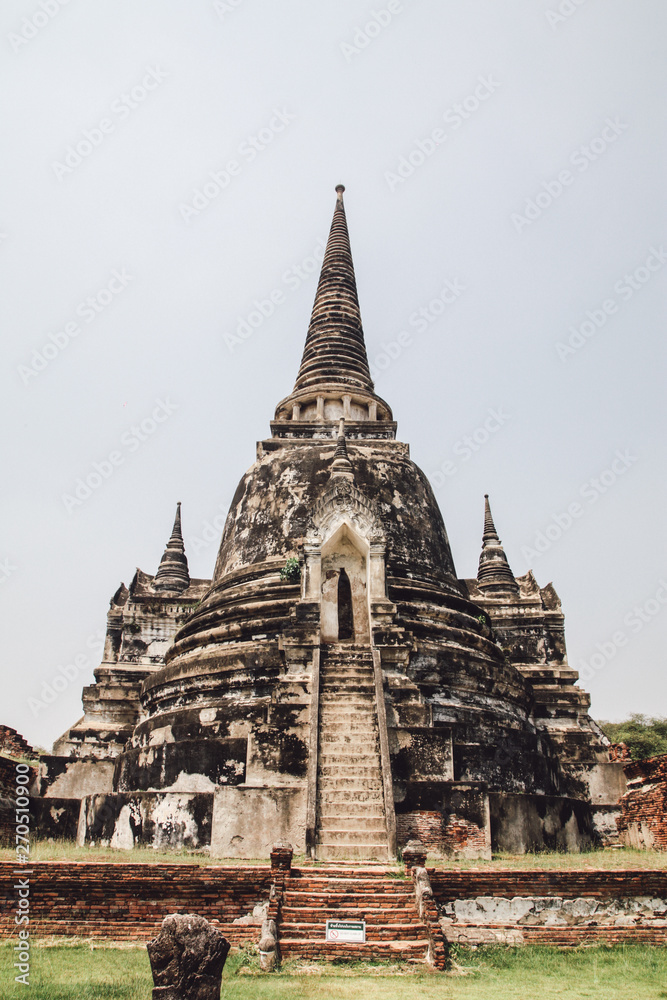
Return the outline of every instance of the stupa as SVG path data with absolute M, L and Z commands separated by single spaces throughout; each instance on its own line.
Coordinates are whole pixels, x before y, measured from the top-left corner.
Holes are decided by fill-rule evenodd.
M 112 599 L 104 660 L 84 695 L 85 716 L 60 739 L 42 767 L 40 793 L 77 823 L 79 842 L 204 848 L 217 857 L 267 858 L 273 841 L 288 839 L 299 853 L 319 859 L 390 860 L 411 839 L 419 838 L 432 856 L 489 857 L 492 848 L 520 851 L 550 847 L 572 850 L 614 839 L 623 766 L 609 759 L 608 742 L 588 714 L 589 700 L 567 662 L 562 608 L 553 586 L 539 587 L 532 573 L 514 577 L 485 498 L 483 545 L 476 579 L 458 579 L 445 526 L 428 478 L 410 459 L 408 445 L 399 441 L 390 405 L 375 393 L 368 364 L 341 185 L 336 188 L 336 205 L 300 366 L 292 392 L 278 403 L 269 432 L 233 496 L 211 581 L 189 579 L 179 516 L 156 576 L 138 571 L 129 589 L 121 586 Z

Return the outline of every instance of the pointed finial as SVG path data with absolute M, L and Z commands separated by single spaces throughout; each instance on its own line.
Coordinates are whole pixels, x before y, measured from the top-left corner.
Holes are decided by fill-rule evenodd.
M 373 392 L 373 387 L 365 344 L 343 198 L 344 185 L 340 184 L 336 187 L 337 197 L 330 231 L 324 256 L 302 359 L 294 391 L 326 385 L 334 384 Z
M 172 532 L 155 577 L 153 581 L 153 588 L 158 591 L 181 593 L 188 588 L 190 581 L 188 566 L 181 527 L 181 503 L 178 501 Z
M 489 494 L 484 494 L 485 504 L 484 526 L 483 537 L 483 542 L 486 546 L 487 542 L 495 540 L 500 545 L 500 541 L 495 526 L 491 512 L 489 500 Z
M 483 545 L 478 568 L 477 580 L 480 590 L 500 595 L 507 594 L 517 594 L 519 589 L 506 557 L 505 553 L 497 533 L 490 508 L 489 495 L 484 494 L 485 503 Z

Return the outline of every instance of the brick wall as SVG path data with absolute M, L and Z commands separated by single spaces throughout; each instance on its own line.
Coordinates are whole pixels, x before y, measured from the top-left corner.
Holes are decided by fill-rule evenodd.
M 156 935 L 164 916 L 174 912 L 194 912 L 215 923 L 232 943 L 237 945 L 245 941 L 257 942 L 262 916 L 253 916 L 253 910 L 269 900 L 270 887 L 273 877 L 269 867 L 217 867 L 186 865 L 63 863 L 49 862 L 30 865 L 30 927 L 35 936 L 56 935 L 107 938 L 114 940 L 147 940 Z M 0 937 L 14 936 L 15 866 L 0 862 Z
M 428 869 L 443 932 L 448 940 L 472 943 L 542 943 L 552 945 L 575 945 L 594 942 L 640 942 L 663 945 L 667 943 L 667 871 L 451 871 Z M 43 863 L 30 866 L 30 926 L 36 936 L 59 935 L 145 941 L 157 934 L 163 917 L 171 912 L 194 912 L 217 924 L 232 943 L 257 942 L 274 874 L 268 866 L 239 867 L 146 864 Z M 3 862 L 0 867 L 0 936 L 14 937 L 15 866 Z M 372 893 L 372 883 L 377 883 L 377 892 L 386 892 L 384 873 L 352 868 L 331 870 L 334 878 L 347 880 L 345 893 L 353 906 L 356 892 Z M 327 878 L 327 868 L 292 870 L 290 883 L 308 887 L 309 880 Z M 321 906 L 321 891 L 313 885 L 313 907 Z
M 628 783 L 628 790 L 621 800 L 621 815 L 617 821 L 621 840 L 629 846 L 640 848 L 649 848 L 667 850 L 667 754 L 640 761 L 631 762 L 624 765 L 624 769 Z
M 31 745 L 15 730 L 7 726 L 0 724 L 0 751 L 13 756 L 20 757 L 27 755 L 31 757 L 34 756 L 34 751 Z
M 486 944 L 545 944 L 559 946 L 574 946 L 585 943 L 644 943 L 664 946 L 667 942 L 667 871 L 526 871 L 514 872 L 429 870 L 434 896 L 440 913 L 442 930 L 448 941 L 475 945 Z
M 440 811 L 421 810 L 396 814 L 397 845 L 405 845 L 409 840 L 418 839 L 432 856 L 454 856 L 483 857 L 490 854 L 487 831 L 469 819 L 454 815 L 445 815 Z

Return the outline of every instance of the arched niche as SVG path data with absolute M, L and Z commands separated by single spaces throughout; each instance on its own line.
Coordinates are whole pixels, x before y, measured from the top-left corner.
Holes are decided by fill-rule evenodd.
M 321 547 L 321 642 L 328 643 L 348 640 L 367 644 L 370 640 L 369 590 L 369 563 L 370 545 L 354 528 L 349 522 L 343 521 Z M 347 606 L 348 583 L 351 608 Z

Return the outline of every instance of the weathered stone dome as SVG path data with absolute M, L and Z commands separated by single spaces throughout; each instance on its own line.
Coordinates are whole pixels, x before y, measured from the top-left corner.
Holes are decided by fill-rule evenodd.
M 220 584 L 229 573 L 275 558 L 283 560 L 296 556 L 311 527 L 311 514 L 329 481 L 336 442 L 332 439 L 315 438 L 301 441 L 271 441 L 260 447 L 261 455 L 240 482 L 231 504 L 213 577 L 213 585 Z M 387 543 L 386 570 L 388 576 L 422 580 L 461 596 L 444 523 L 431 487 L 424 473 L 410 460 L 407 446 L 395 440 L 347 439 L 347 450 L 354 472 L 354 481 L 359 490 L 374 504 Z

